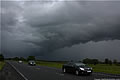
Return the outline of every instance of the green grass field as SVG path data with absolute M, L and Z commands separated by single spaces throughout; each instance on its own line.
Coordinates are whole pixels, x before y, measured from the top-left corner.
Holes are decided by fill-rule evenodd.
M 113 64 L 114 65 L 104 64 L 99 64 L 95 65 L 88 65 L 91 66 L 93 68 L 94 72 L 100 72 L 109 73 L 116 74 L 120 74 L 120 66 L 117 66 Z
M 2 70 L 2 69 L 5 64 L 5 62 L 1 62 L 0 60 L 0 70 Z
M 99 64 L 95 65 L 89 64 L 90 67 L 92 67 L 94 72 L 101 72 L 115 74 L 120 74 L 120 66 L 117 66 L 113 64 L 114 65 L 104 64 Z M 36 61 L 37 65 L 45 66 L 58 68 L 62 68 L 62 66 L 64 63 L 65 62 L 61 63 L 63 62 L 52 62 L 40 61 Z

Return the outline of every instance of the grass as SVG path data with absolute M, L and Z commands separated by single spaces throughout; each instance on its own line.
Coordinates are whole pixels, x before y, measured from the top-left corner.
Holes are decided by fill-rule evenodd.
M 104 64 L 99 64 L 95 65 L 89 64 L 88 66 L 92 67 L 94 72 L 101 72 L 115 74 L 120 74 L 120 66 L 117 66 L 113 64 L 114 65 Z M 36 61 L 37 65 L 45 66 L 58 68 L 62 68 L 62 65 L 65 63 L 63 62 L 54 62 L 40 61 Z
M 5 62 L 1 61 L 0 61 L 0 70 L 2 70 L 3 66 L 4 68 Z
M 92 67 L 94 72 L 101 72 L 115 74 L 120 74 L 120 66 L 117 66 L 113 64 L 114 65 L 104 64 L 99 64 L 95 65 L 89 64 L 91 65 L 88 65 Z

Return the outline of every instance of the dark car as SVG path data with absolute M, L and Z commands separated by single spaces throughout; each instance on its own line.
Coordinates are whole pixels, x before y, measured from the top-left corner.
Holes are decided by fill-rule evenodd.
M 86 64 L 75 62 L 70 62 L 68 63 L 63 65 L 62 69 L 64 73 L 67 72 L 72 72 L 76 74 L 77 75 L 81 74 L 85 74 L 89 75 L 93 72 L 92 68 L 87 66 Z
M 31 60 L 32 61 L 28 61 L 28 64 L 34 66 L 36 65 L 35 61 Z

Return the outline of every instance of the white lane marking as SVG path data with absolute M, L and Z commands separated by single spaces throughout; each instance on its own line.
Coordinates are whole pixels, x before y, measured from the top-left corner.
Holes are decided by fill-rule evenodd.
M 9 63 L 20 75 L 26 80 L 28 80 L 17 68 L 11 64 Z

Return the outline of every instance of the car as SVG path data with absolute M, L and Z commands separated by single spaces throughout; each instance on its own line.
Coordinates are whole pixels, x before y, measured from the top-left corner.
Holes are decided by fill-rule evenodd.
M 92 74 L 93 70 L 92 71 L 92 67 L 88 67 L 86 64 L 77 62 L 70 62 L 66 64 L 65 63 L 62 67 L 62 70 L 64 73 L 69 72 L 75 73 L 76 75 L 85 74 L 89 75 Z
M 36 65 L 35 61 L 31 60 L 27 62 L 29 63 L 28 64 L 32 66 L 35 66 Z
M 20 61 L 19 59 L 18 63 L 22 63 L 21 59 Z

